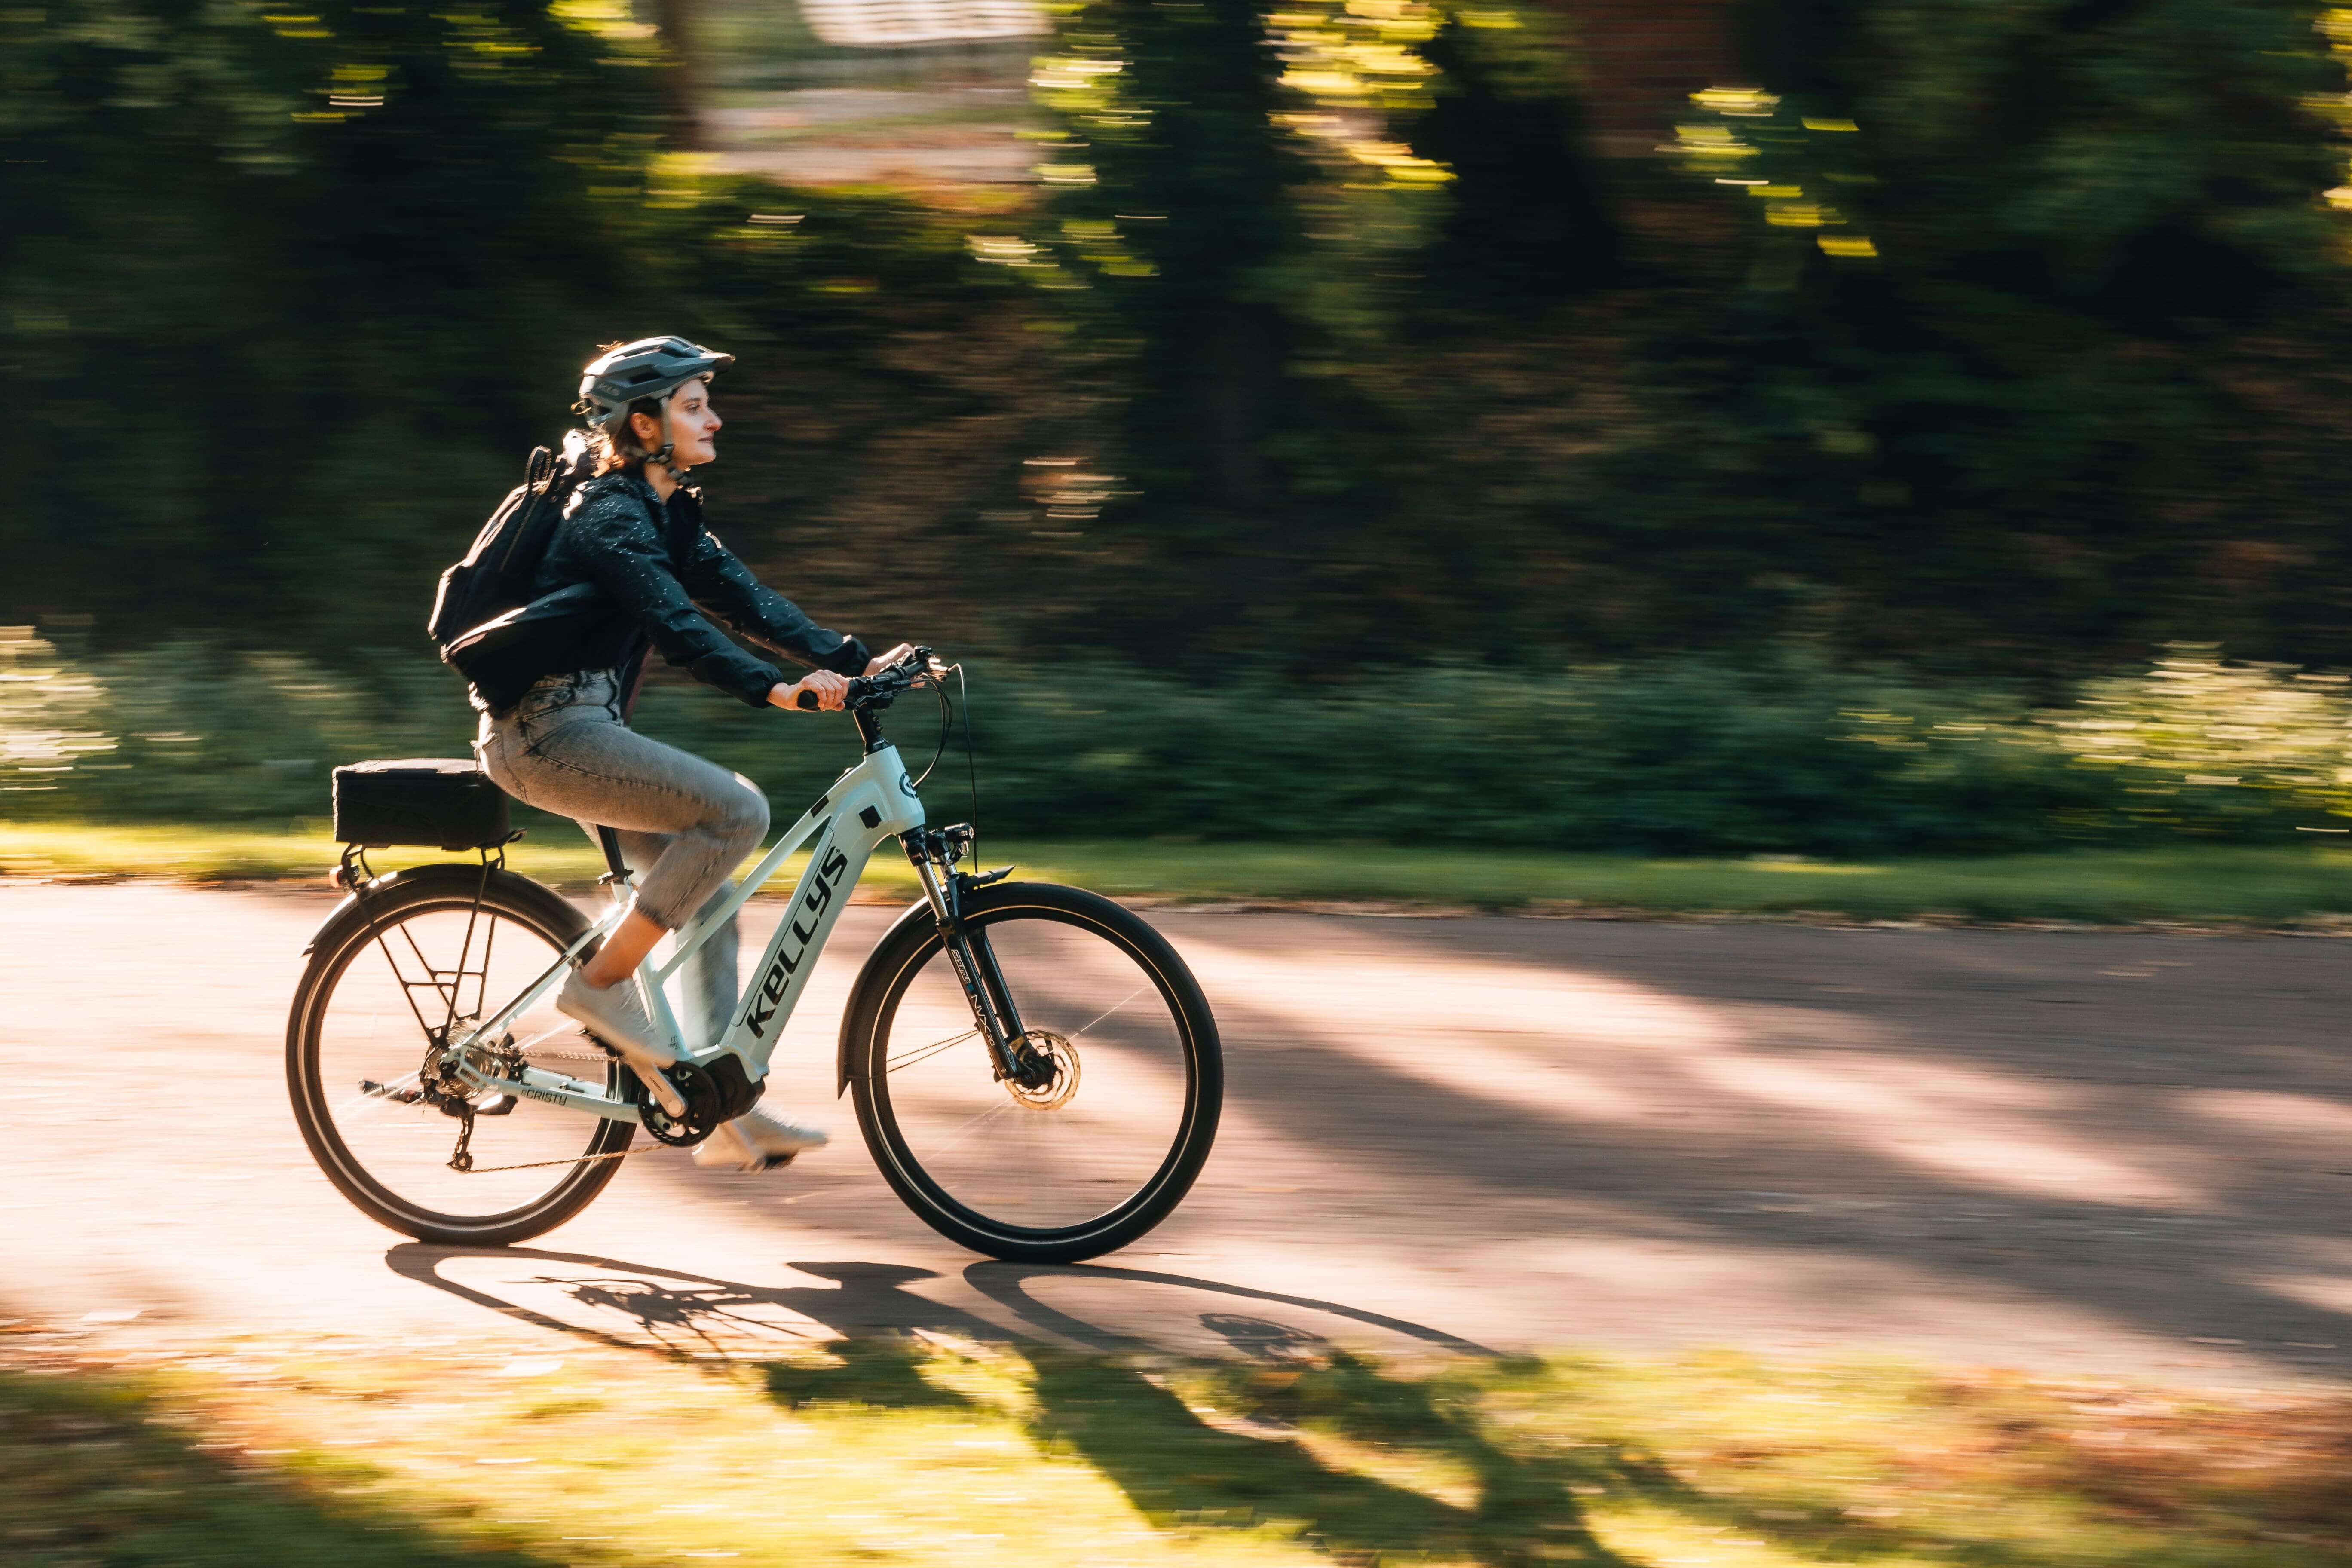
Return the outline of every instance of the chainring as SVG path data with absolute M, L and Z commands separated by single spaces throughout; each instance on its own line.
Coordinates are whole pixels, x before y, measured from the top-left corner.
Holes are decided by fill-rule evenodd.
M 709 1073 L 693 1064 L 680 1060 L 661 1073 L 685 1102 L 685 1116 L 673 1118 L 632 1073 L 625 1079 L 640 1110 L 641 1122 L 646 1131 L 658 1142 L 674 1147 L 689 1147 L 707 1140 L 727 1117 L 726 1098 Z

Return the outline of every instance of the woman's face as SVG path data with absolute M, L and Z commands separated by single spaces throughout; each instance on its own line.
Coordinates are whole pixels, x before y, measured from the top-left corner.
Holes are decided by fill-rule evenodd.
M 699 467 L 716 460 L 715 437 L 723 424 L 711 406 L 708 384 L 698 380 L 680 387 L 670 398 L 667 410 L 667 439 L 673 446 L 671 463 L 680 468 Z M 641 441 L 651 436 L 651 421 L 641 416 L 632 416 Z M 657 450 L 661 441 L 650 440 L 646 445 Z

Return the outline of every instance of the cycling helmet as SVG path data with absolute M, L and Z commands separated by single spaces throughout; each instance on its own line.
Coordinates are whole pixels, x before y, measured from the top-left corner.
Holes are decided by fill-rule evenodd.
M 715 352 L 678 336 L 640 339 L 608 350 L 583 368 L 575 410 L 592 428 L 607 429 L 622 419 L 632 402 L 647 397 L 664 401 L 682 384 L 711 374 L 734 363 L 733 356 Z

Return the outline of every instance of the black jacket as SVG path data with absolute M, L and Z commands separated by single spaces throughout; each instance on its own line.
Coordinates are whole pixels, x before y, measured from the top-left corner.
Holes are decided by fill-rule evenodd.
M 769 689 L 786 678 L 778 668 L 742 650 L 706 617 L 706 611 L 747 638 L 803 665 L 859 675 L 871 657 L 859 639 L 818 626 L 792 603 L 764 585 L 702 524 L 699 490 L 681 487 L 665 506 L 650 484 L 631 475 L 609 474 L 591 479 L 575 490 L 531 584 L 532 605 L 524 616 L 547 623 L 545 673 L 612 668 L 624 693 L 634 694 L 648 649 L 657 649 L 667 662 L 753 706 L 764 706 Z

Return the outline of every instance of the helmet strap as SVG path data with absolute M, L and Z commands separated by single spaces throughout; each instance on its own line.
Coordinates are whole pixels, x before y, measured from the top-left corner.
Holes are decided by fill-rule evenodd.
M 656 464 L 671 468 L 674 479 L 678 472 L 670 460 L 675 449 L 675 438 L 666 440 L 658 450 L 647 456 L 644 460 L 646 465 Z M 657 401 L 656 418 L 663 433 L 667 436 L 669 415 L 669 407 L 677 389 L 674 387 L 660 395 Z

